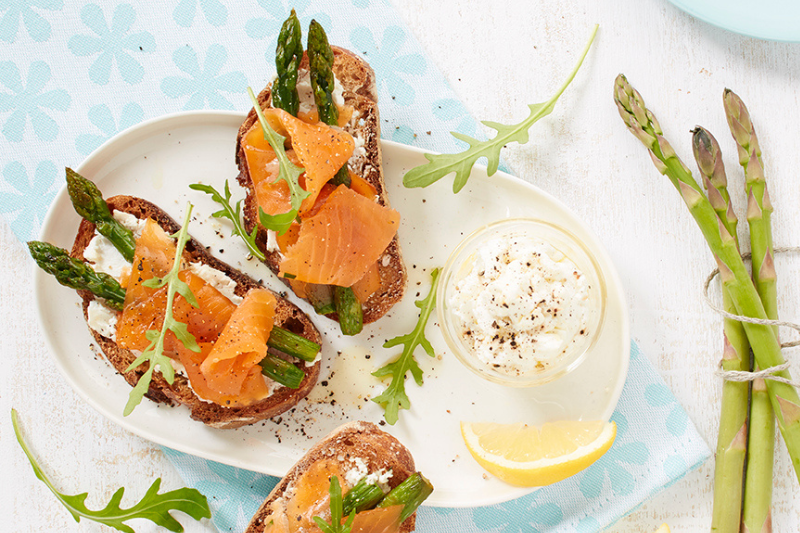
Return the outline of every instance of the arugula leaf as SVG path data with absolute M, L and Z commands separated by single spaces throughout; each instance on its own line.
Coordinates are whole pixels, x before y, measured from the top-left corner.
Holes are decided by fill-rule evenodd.
M 410 401 L 405 391 L 405 375 L 409 370 L 418 386 L 423 385 L 423 373 L 413 355 L 416 347 L 421 345 L 426 353 L 431 357 L 435 357 L 435 353 L 431 344 L 425 337 L 425 328 L 429 318 L 435 306 L 436 287 L 438 283 L 439 269 L 435 268 L 431 273 L 432 285 L 429 293 L 423 300 L 419 300 L 414 303 L 420 310 L 420 315 L 417 324 L 411 333 L 393 338 L 385 342 L 383 347 L 388 348 L 403 344 L 404 348 L 400 356 L 371 374 L 377 377 L 392 376 L 390 384 L 385 391 L 371 400 L 382 406 L 385 410 L 384 417 L 389 424 L 394 425 L 399 417 L 399 409 L 410 409 Z
M 280 135 L 271 128 L 251 88 L 247 87 L 248 93 L 252 101 L 264 134 L 264 139 L 267 140 L 275 153 L 279 163 L 279 174 L 275 181 L 284 180 L 287 184 L 289 188 L 291 196 L 291 204 L 292 210 L 296 212 L 300 207 L 303 200 L 311 194 L 302 188 L 299 183 L 299 176 L 304 172 L 303 168 L 295 165 L 291 162 L 285 152 L 284 143 L 286 138 Z
M 228 181 L 226 179 L 224 189 L 224 197 L 216 190 L 211 186 L 198 183 L 188 185 L 191 189 L 207 193 L 212 196 L 213 200 L 222 206 L 222 209 L 211 215 L 216 218 L 227 218 L 232 222 L 234 227 L 231 234 L 240 236 L 244 241 L 250 254 L 263 262 L 266 259 L 264 254 L 257 246 L 255 240 L 257 232 L 257 227 L 254 227 L 252 232 L 248 234 L 245 230 L 242 222 L 241 207 L 242 200 L 237 201 L 235 210 L 230 203 L 231 197 Z
M 297 210 L 292 210 L 282 214 L 274 215 L 270 215 L 265 212 L 259 206 L 259 220 L 262 226 L 263 226 L 267 229 L 275 231 L 279 235 L 285 234 L 289 229 L 297 217 Z
M 150 345 L 129 366 L 124 372 L 128 372 L 148 361 L 150 367 L 141 377 L 131 392 L 123 413 L 127 417 L 141 401 L 149 388 L 153 373 L 157 366 L 167 382 L 172 385 L 174 378 L 174 370 L 170 358 L 164 354 L 164 341 L 168 331 L 172 331 L 185 348 L 197 353 L 201 350 L 195 338 L 187 329 L 187 325 L 175 319 L 173 315 L 173 304 L 176 293 L 181 294 L 194 308 L 199 306 L 188 285 L 178 278 L 183 251 L 189 239 L 189 234 L 187 229 L 193 207 L 191 203 L 187 203 L 187 208 L 182 227 L 173 237 L 177 239 L 175 256 L 172 268 L 168 274 L 162 278 L 155 277 L 145 281 L 143 285 L 150 288 L 160 288 L 167 285 L 167 297 L 165 315 L 161 331 L 149 330 L 145 333 L 146 338 L 150 341 Z
M 346 522 L 342 525 L 343 503 L 342 493 L 337 476 L 332 476 L 330 480 L 329 492 L 330 496 L 330 500 L 331 520 L 330 524 L 326 523 L 323 518 L 314 515 L 313 520 L 324 533 L 351 533 L 353 522 L 356 514 L 355 510 L 350 514 Z
M 530 116 L 518 124 L 506 125 L 489 121 L 481 121 L 484 125 L 497 131 L 495 137 L 484 142 L 457 132 L 450 132 L 454 137 L 469 144 L 469 148 L 458 154 L 424 154 L 429 162 L 411 169 L 403 178 L 403 185 L 409 188 L 426 187 L 454 172 L 456 174 L 453 186 L 454 193 L 458 193 L 465 185 L 477 160 L 485 157 L 487 161 L 487 175 L 491 176 L 498 170 L 500 150 L 510 142 L 525 144 L 529 139 L 528 131 L 534 123 L 552 112 L 556 102 L 575 77 L 594 40 L 598 28 L 596 24 L 590 38 L 577 64 L 566 81 L 548 101 L 542 103 L 529 105 Z
M 183 532 L 185 528 L 168 512 L 173 510 L 182 512 L 197 520 L 211 517 L 211 512 L 206 497 L 195 489 L 183 488 L 159 494 L 161 479 L 156 479 L 139 502 L 130 508 L 124 509 L 119 507 L 125 491 L 124 487 L 118 489 L 104 508 L 96 511 L 88 509 L 84 503 L 89 494 L 66 495 L 58 491 L 43 471 L 25 442 L 20 429 L 17 410 L 12 409 L 11 414 L 13 427 L 17 440 L 28 459 L 36 475 L 66 508 L 78 523 L 82 517 L 127 533 L 135 533 L 133 528 L 123 523 L 136 518 L 149 520 L 170 531 L 178 533 Z

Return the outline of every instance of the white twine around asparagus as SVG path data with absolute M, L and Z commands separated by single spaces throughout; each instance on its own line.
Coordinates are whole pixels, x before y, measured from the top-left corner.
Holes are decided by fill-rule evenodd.
M 759 379 L 767 379 L 788 384 L 800 389 L 800 382 L 795 382 L 775 374 L 789 369 L 789 362 L 785 363 L 754 372 L 744 371 L 726 371 L 720 369 L 716 371 L 717 375 L 728 381 L 744 382 Z M 715 269 L 706 279 L 703 289 L 703 296 L 707 305 L 725 318 L 741 322 L 770 326 L 785 327 L 792 329 L 800 333 L 800 325 L 792 322 L 754 318 L 729 313 L 714 303 L 708 294 L 710 285 L 713 280 L 719 273 L 719 269 Z M 795 253 L 800 252 L 800 247 L 778 247 L 773 250 L 774 255 L 785 253 Z M 800 340 L 779 344 L 783 348 L 790 348 L 800 346 Z M 743 261 L 751 258 L 751 253 L 742 254 Z
M 788 370 L 790 365 L 787 362 L 780 365 L 774 366 L 763 370 L 751 372 L 749 371 L 730 371 L 722 369 L 722 362 L 715 374 L 727 381 L 742 382 L 747 382 L 759 379 L 766 379 L 787 384 L 800 389 L 800 382 L 796 382 L 775 374 L 778 372 Z

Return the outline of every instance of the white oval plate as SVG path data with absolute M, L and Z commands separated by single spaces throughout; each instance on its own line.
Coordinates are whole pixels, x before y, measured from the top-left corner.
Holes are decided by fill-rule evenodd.
M 38 310 L 42 329 L 58 367 L 80 396 L 106 417 L 142 437 L 171 448 L 241 468 L 281 476 L 319 439 L 347 420 L 382 421 L 382 409 L 370 400 L 386 386 L 369 373 L 400 353 L 400 348 L 383 349 L 385 340 L 413 330 L 419 312 L 413 301 L 429 293 L 431 269 L 443 265 L 453 247 L 465 236 L 483 224 L 508 217 L 536 217 L 567 227 L 594 252 L 606 277 L 608 292 L 607 318 L 596 349 L 579 369 L 556 382 L 532 389 L 510 389 L 483 381 L 458 363 L 448 351 L 436 324 L 428 324 L 427 333 L 439 357 L 433 359 L 419 349 L 416 354 L 426 380 L 421 388 L 408 378 L 405 385 L 411 404 L 395 426 L 381 426 L 410 448 L 418 467 L 437 488 L 426 504 L 433 506 L 466 507 L 494 504 L 518 497 L 535 490 L 513 487 L 484 474 L 462 443 L 459 426 L 460 420 L 540 423 L 557 419 L 610 419 L 627 374 L 630 347 L 627 311 L 620 282 L 610 259 L 592 232 L 557 200 L 533 186 L 501 172 L 488 179 L 484 167 L 476 167 L 468 184 L 457 196 L 451 192 L 452 180 L 447 178 L 425 189 L 404 189 L 401 178 L 407 170 L 426 161 L 421 150 L 383 140 L 385 176 L 391 203 L 402 215 L 399 237 L 410 276 L 406 297 L 389 314 L 352 339 L 338 334 L 338 325 L 321 316 L 313 318 L 326 339 L 321 380 L 308 398 L 279 418 L 236 430 L 213 430 L 189 418 L 187 409 L 159 406 L 146 400 L 130 416 L 121 416 L 130 389 L 97 352 L 83 317 L 76 292 L 58 285 L 52 277 L 37 269 L 34 275 Z M 170 115 L 147 121 L 114 137 L 89 156 L 77 170 L 97 182 L 106 197 L 125 193 L 153 201 L 176 219 L 182 219 L 187 200 L 195 205 L 190 233 L 218 257 L 280 292 L 286 289 L 261 262 L 247 259 L 244 245 L 230 234 L 230 223 L 209 217 L 218 207 L 204 194 L 188 189 L 189 183 L 204 182 L 221 190 L 227 178 L 236 199 L 245 197 L 235 181 L 234 140 L 243 116 L 238 113 L 200 111 Z M 41 239 L 69 249 L 80 221 L 63 187 L 44 222 Z M 305 302 L 299 301 L 304 310 L 315 316 Z

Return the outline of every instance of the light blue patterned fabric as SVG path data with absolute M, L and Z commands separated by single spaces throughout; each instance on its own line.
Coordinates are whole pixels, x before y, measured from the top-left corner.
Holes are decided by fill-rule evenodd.
M 64 4 L 63 0 L 0 0 L 0 144 L 0 211 L 20 240 L 35 238 L 52 198 L 63 182 L 63 166 L 74 166 L 109 137 L 143 120 L 183 109 L 248 109 L 246 86 L 262 87 L 273 77 L 276 31 L 294 6 L 305 28 L 314 17 L 328 29 L 330 41 L 363 54 L 377 72 L 384 138 L 446 153 L 462 147 L 448 132 L 452 130 L 480 136 L 481 130 L 386 0 L 169 0 L 162 2 L 93 2 Z M 532 495 L 499 505 L 472 509 L 420 509 L 418 532 L 591 533 L 608 526 L 704 461 L 710 453 L 689 419 L 652 366 L 634 344 L 629 376 L 614 418 L 618 426 L 618 437 L 610 452 L 583 473 Z M 240 532 L 277 480 L 169 450 L 164 450 L 188 483 L 208 495 L 219 530 Z

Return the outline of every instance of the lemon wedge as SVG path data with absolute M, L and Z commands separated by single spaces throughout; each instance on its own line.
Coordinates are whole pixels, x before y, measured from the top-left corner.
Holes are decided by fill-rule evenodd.
M 670 530 L 667 524 L 665 523 L 664 523 L 655 531 L 652 533 L 670 533 Z
M 520 486 L 544 486 L 560 481 L 579 472 L 592 464 L 610 448 L 616 436 L 616 426 L 615 422 L 593 421 L 560 421 L 547 423 L 540 427 L 520 423 L 514 424 L 480 423 L 461 422 L 462 435 L 468 449 L 477 462 L 490 473 L 510 484 Z

